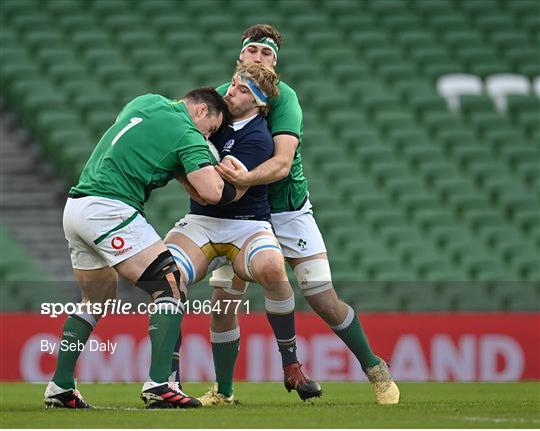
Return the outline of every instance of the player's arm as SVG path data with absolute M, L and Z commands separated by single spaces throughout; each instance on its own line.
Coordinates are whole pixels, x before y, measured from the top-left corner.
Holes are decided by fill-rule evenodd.
M 221 178 L 214 166 L 208 166 L 212 169 L 208 173 L 205 171 L 199 175 L 193 177 L 187 176 L 187 187 L 194 190 L 194 195 L 207 204 L 222 205 L 237 201 L 245 194 L 249 187 L 245 187 L 234 186 L 229 182 Z M 197 181 L 200 180 L 198 185 L 203 184 L 210 172 L 212 172 L 212 177 L 218 177 L 223 185 L 220 189 L 221 191 L 220 199 L 217 201 L 210 201 L 207 196 L 202 195 L 196 185 L 192 183 L 193 180 Z M 226 159 L 223 163 L 229 165 L 230 161 Z M 195 172 L 203 171 L 207 167 Z
M 223 205 L 237 201 L 246 193 L 249 187 L 244 187 L 234 186 L 226 180 L 221 179 L 214 166 L 208 166 L 193 172 L 187 176 L 184 186 L 192 198 L 203 205 L 211 204 L 212 205 Z M 213 179 L 217 177 L 220 181 L 222 186 L 214 190 L 213 187 L 216 183 Z M 214 200 L 210 200 L 208 192 L 212 194 Z M 214 199 L 219 193 L 219 199 Z M 229 164 L 229 160 L 223 162 Z
M 184 168 L 187 180 L 201 199 L 209 204 L 225 204 L 231 202 L 236 196 L 236 189 L 232 184 L 222 179 L 213 166 L 210 157 L 208 145 L 202 136 L 199 131 L 189 131 L 183 136 L 184 145 L 178 149 L 178 157 L 180 165 Z
M 229 203 L 236 199 L 237 191 L 232 184 L 227 181 L 222 179 L 216 170 L 213 165 L 207 165 L 191 172 L 187 174 L 186 179 L 203 201 L 207 202 L 208 204 L 221 205 Z
M 230 156 L 226 156 L 221 162 L 220 165 L 222 165 L 229 169 L 235 170 L 238 169 L 247 172 L 247 168 L 244 164 L 234 157 Z M 250 187 L 244 187 L 236 185 L 237 194 L 234 201 L 238 201 L 247 191 Z M 219 172 L 219 168 L 217 165 L 215 170 Z
M 248 187 L 256 185 L 268 184 L 279 180 L 285 177 L 289 174 L 296 149 L 298 145 L 298 137 L 288 134 L 281 134 L 274 136 L 275 151 L 272 157 L 251 171 L 246 171 L 233 162 L 233 167 L 226 166 L 222 163 L 216 168 L 222 177 L 236 186 L 244 187 Z
M 181 175 L 176 177 L 176 179 L 184 188 L 190 197 L 192 199 L 199 204 L 204 206 L 209 204 L 208 202 L 201 197 L 194 187 L 190 184 L 185 175 Z

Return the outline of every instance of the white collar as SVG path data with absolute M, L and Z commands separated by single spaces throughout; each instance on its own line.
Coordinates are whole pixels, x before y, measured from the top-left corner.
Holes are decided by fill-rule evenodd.
M 257 116 L 258 115 L 259 115 L 258 113 L 246 119 L 245 119 L 233 122 L 233 124 L 231 125 L 229 125 L 229 127 L 233 128 L 234 131 L 237 131 L 241 129 Z

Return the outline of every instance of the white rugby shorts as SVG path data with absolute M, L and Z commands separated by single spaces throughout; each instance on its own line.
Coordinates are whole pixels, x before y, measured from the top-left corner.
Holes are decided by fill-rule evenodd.
M 121 201 L 101 197 L 89 196 L 78 198 L 68 198 L 64 211 L 63 220 L 64 231 L 70 254 L 73 268 L 84 270 L 98 269 L 108 266 L 113 266 L 135 255 L 161 239 L 154 229 L 138 211 Z
M 286 258 L 303 258 L 326 252 L 326 248 L 323 239 L 313 215 L 312 207 L 309 198 L 300 210 L 275 213 L 271 213 L 271 220 L 276 237 L 282 248 L 283 254 Z
M 273 235 L 271 224 L 266 221 L 225 219 L 193 214 L 188 214 L 178 221 L 170 232 L 179 233 L 185 235 L 199 246 L 207 258 L 208 266 L 208 271 L 212 271 L 224 265 L 232 263 L 240 251 L 245 242 L 252 236 L 258 233 L 264 232 Z

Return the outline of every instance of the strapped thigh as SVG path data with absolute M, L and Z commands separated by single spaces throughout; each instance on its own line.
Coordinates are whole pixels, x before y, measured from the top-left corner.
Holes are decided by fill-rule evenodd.
M 196 278 L 196 270 L 194 265 L 188 254 L 176 244 L 167 243 L 166 245 L 173 257 L 173 258 L 181 272 L 184 274 L 184 278 L 186 281 L 186 285 L 188 286 L 192 284 Z
M 327 259 L 318 259 L 311 259 L 298 264 L 295 266 L 294 271 L 298 281 L 299 286 L 304 296 L 311 296 L 333 288 L 329 263 Z
M 251 262 L 256 254 L 262 251 L 271 250 L 275 250 L 282 254 L 281 248 L 276 238 L 272 235 L 267 235 L 263 234 L 256 237 L 250 240 L 245 249 L 244 256 L 244 268 L 246 273 L 251 280 L 253 277 L 251 270 Z

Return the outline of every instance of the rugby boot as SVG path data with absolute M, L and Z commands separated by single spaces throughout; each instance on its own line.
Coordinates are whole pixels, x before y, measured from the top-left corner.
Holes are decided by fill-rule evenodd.
M 209 389 L 211 389 L 203 395 L 197 398 L 202 404 L 204 406 L 219 406 L 234 405 L 239 403 L 234 399 L 234 394 L 228 397 L 222 394 L 217 391 L 218 387 L 217 384 L 213 384 Z
M 92 408 L 83 398 L 79 391 L 75 389 L 64 389 L 60 387 L 53 382 L 50 382 L 47 387 L 44 396 L 45 409 L 56 408 L 84 409 Z
M 366 373 L 375 393 L 376 401 L 378 404 L 385 405 L 395 404 L 399 403 L 400 396 L 400 392 L 391 375 L 387 364 L 383 359 L 379 358 L 380 360 L 379 364 L 366 369 Z
M 195 408 L 203 406 L 198 399 L 187 396 L 179 387 L 177 383 L 172 383 L 168 382 L 164 383 L 156 383 L 152 381 L 148 381 L 144 383 L 141 394 L 141 398 L 148 409 L 184 408 Z
M 315 397 L 320 397 L 322 394 L 321 386 L 316 382 L 310 379 L 304 373 L 301 369 L 302 365 L 296 362 L 284 368 L 284 384 L 289 393 L 292 390 L 296 390 L 298 394 L 303 401 Z
M 168 382 L 174 385 L 176 389 L 183 390 L 183 387 L 181 383 L 177 377 L 177 372 L 175 371 L 173 372 L 172 372 L 168 379 Z

